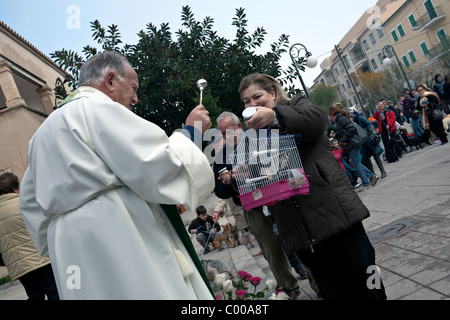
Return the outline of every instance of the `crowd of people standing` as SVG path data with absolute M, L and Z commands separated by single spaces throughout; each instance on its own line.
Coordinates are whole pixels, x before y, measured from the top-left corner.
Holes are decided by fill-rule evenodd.
M 450 90 L 449 76 L 442 78 L 439 73 L 435 77 L 435 83 L 432 90 L 425 85 L 419 85 L 412 91 L 405 89 L 398 97 L 398 105 L 382 97 L 375 107 L 375 112 L 367 119 L 361 114 L 354 112 L 350 114 L 339 104 L 328 109 L 328 113 L 332 122 L 327 133 L 332 144 L 332 148 L 339 159 L 343 156 L 343 163 L 351 182 L 358 189 L 361 184 L 357 182 L 357 175 L 361 180 L 363 187 L 360 191 L 373 187 L 375 183 L 368 183 L 368 179 L 372 180 L 375 173 L 371 160 L 372 156 L 380 169 L 381 178 L 386 178 L 386 173 L 381 158 L 382 154 L 387 163 L 397 162 L 402 157 L 404 152 L 410 152 L 414 146 L 419 150 L 425 146 L 440 142 L 442 146 L 448 142 L 447 131 L 444 127 L 444 117 L 449 114 Z M 356 123 L 367 131 L 369 139 L 359 148 L 349 148 L 347 142 L 355 130 L 351 124 L 349 131 L 345 129 L 350 122 Z M 378 140 L 372 137 L 378 134 L 382 137 Z M 358 157 L 355 156 L 355 150 L 359 151 Z M 351 160 L 346 162 L 346 156 Z

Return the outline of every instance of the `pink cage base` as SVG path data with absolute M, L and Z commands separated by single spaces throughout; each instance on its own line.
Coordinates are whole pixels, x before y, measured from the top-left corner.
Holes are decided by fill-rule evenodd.
M 239 196 L 242 205 L 246 211 L 250 211 L 251 209 L 265 205 L 269 207 L 275 204 L 280 201 L 290 198 L 292 196 L 301 194 L 305 195 L 309 193 L 309 183 L 307 178 L 305 177 L 306 183 L 299 187 L 292 189 L 290 187 L 287 179 L 276 182 L 253 191 Z

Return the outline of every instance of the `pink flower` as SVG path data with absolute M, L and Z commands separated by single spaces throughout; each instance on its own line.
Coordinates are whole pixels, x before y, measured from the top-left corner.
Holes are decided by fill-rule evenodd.
M 255 286 L 259 285 L 259 283 L 260 283 L 262 279 L 259 277 L 252 277 L 248 279 L 251 284 Z
M 215 297 L 216 300 L 222 300 L 222 295 L 221 294 L 217 294 Z
M 239 300 L 244 300 L 247 292 L 244 290 L 237 290 L 236 293 L 236 299 Z
M 244 271 L 240 270 L 238 272 L 239 277 L 243 280 L 247 280 L 252 277 L 252 275 Z

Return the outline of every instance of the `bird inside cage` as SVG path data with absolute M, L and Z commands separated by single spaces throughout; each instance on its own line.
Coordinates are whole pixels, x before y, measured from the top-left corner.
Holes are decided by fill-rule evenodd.
M 253 208 L 265 205 L 269 206 L 273 205 L 277 202 L 299 194 L 309 194 L 309 184 L 303 168 L 297 147 L 301 140 L 301 135 L 272 135 L 267 137 L 243 135 L 239 140 L 234 154 L 230 155 L 230 159 L 233 166 L 233 178 L 235 179 L 240 195 L 240 199 L 244 209 L 248 211 Z

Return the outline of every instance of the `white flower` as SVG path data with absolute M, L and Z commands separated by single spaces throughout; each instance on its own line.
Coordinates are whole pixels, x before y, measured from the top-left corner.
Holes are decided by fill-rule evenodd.
M 217 275 L 215 281 L 216 285 L 220 288 L 227 279 L 227 275 L 224 273 L 220 273 L 222 274 Z
M 223 282 L 223 289 L 225 293 L 230 293 L 234 291 L 234 289 L 232 281 L 229 279 Z
M 276 293 L 272 293 L 272 295 L 267 299 L 270 300 L 276 300 L 277 296 Z
M 277 295 L 275 300 L 289 300 L 289 296 L 284 292 L 282 291 L 277 294 L 279 295 Z
M 274 289 L 275 289 L 275 288 L 277 284 L 276 280 L 272 278 L 270 278 L 265 282 L 267 283 L 265 283 L 268 290 L 270 291 Z

